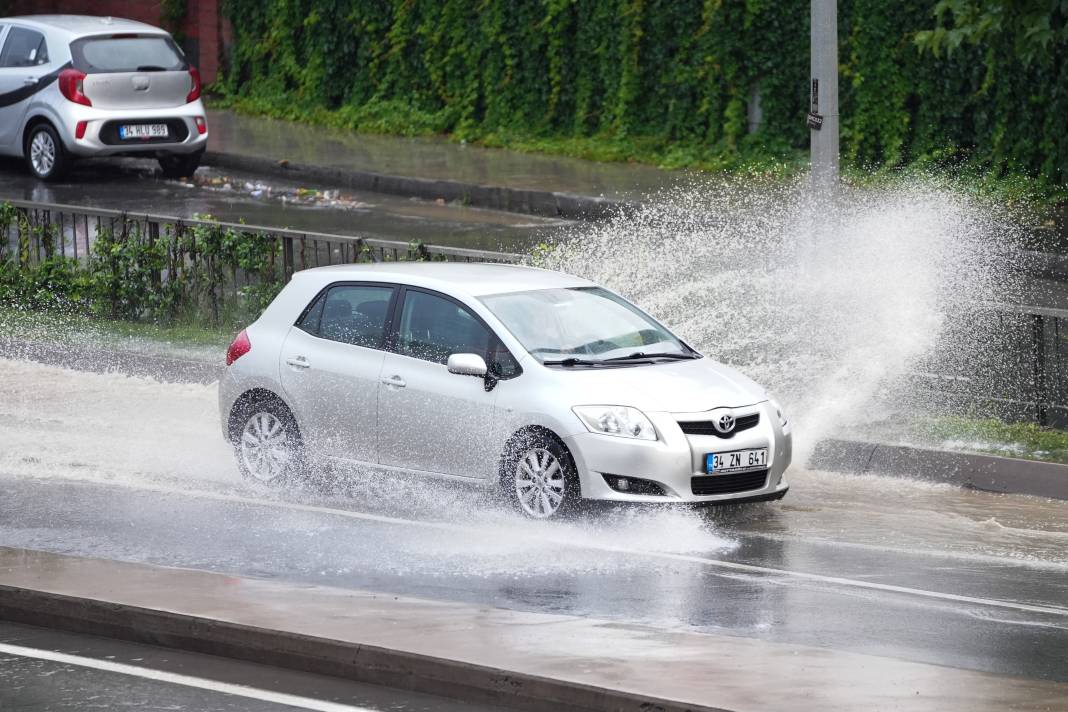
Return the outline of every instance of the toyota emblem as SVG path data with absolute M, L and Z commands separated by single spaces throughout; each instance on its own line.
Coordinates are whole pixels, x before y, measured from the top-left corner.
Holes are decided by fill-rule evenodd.
M 721 415 L 718 419 L 713 421 L 716 430 L 722 434 L 727 434 L 733 431 L 736 422 L 733 414 L 728 413 Z

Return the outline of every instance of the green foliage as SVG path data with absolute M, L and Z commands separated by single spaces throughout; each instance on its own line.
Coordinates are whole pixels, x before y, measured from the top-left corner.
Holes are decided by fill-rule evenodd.
M 191 225 L 171 224 L 149 233 L 138 220 L 118 220 L 97 230 L 88 257 L 79 261 L 55 253 L 59 238 L 52 225 L 31 225 L 22 212 L 0 202 L 0 237 L 15 233 L 16 250 L 9 249 L 9 239 L 0 239 L 0 304 L 34 310 L 49 309 L 94 315 L 113 319 L 164 324 L 195 324 L 213 327 L 234 327 L 255 319 L 280 290 L 283 284 L 278 240 L 240 231 L 207 221 Z
M 793 166 L 809 140 L 804 118 L 807 109 L 809 6 L 808 0 L 437 0 L 226 0 L 224 8 L 235 29 L 233 59 L 217 89 L 238 109 L 285 118 L 316 121 L 361 131 L 407 135 L 446 134 L 458 139 L 617 160 L 644 160 L 672 166 L 734 168 L 758 165 Z M 1066 0 L 851 0 L 840 3 L 842 154 L 856 166 L 894 167 L 915 161 L 938 164 L 975 163 L 1003 174 L 1029 175 L 1053 186 L 1068 182 L 1068 113 Z M 757 133 L 749 134 L 748 108 L 758 90 L 764 119 Z
M 188 12 L 187 0 L 160 0 L 160 22 L 162 26 L 170 32 L 177 42 L 181 43 L 185 38 L 182 26 Z
M 917 423 L 914 427 L 915 433 L 921 440 L 930 441 L 956 449 L 972 450 L 1014 457 L 1068 463 L 1068 432 L 1044 427 L 1031 423 L 1007 423 L 993 419 L 975 419 L 960 417 L 940 417 Z

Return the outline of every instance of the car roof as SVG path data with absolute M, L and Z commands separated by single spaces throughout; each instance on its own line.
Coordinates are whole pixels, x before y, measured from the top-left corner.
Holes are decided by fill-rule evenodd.
M 57 15 L 31 15 L 0 18 L 0 23 L 13 22 L 29 26 L 35 25 L 65 32 L 73 36 L 81 36 L 130 32 L 167 34 L 161 28 L 140 22 L 121 18 L 79 15 Z
M 423 287 L 451 294 L 461 294 L 474 297 L 540 289 L 597 286 L 593 282 L 577 277 L 549 270 L 519 265 L 487 263 L 431 262 L 392 262 L 388 263 L 349 264 L 315 268 L 298 272 L 294 276 L 303 279 L 319 279 L 323 285 L 336 281 L 381 281 Z

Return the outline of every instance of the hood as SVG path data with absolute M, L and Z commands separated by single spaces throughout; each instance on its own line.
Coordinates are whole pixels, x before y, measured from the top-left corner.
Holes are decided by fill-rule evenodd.
M 763 388 L 736 370 L 707 358 L 697 360 L 615 368 L 597 367 L 552 370 L 560 380 L 560 385 L 575 395 L 572 400 L 576 404 L 628 405 L 649 412 L 692 413 L 704 412 L 718 407 L 741 407 L 761 402 L 769 398 Z

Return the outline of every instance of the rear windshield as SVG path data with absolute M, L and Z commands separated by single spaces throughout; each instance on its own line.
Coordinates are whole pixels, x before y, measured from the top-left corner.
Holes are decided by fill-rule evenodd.
M 123 35 L 82 38 L 70 44 L 75 68 L 87 73 L 167 71 L 185 71 L 188 66 L 182 53 L 170 37 L 158 35 Z

